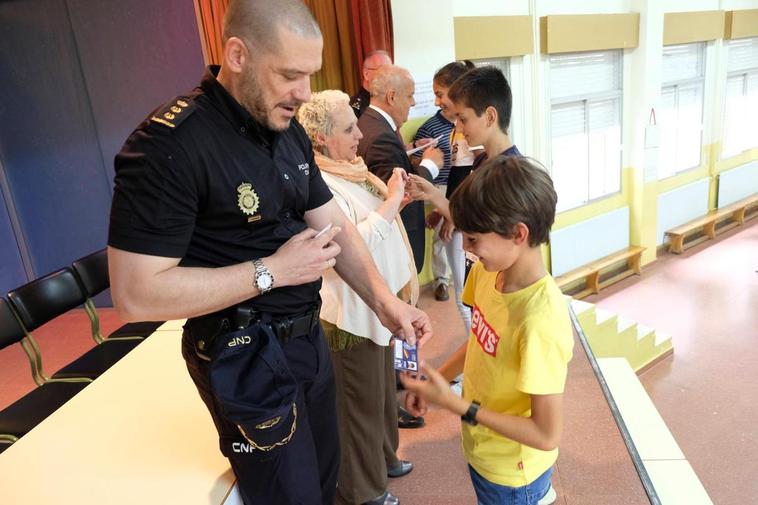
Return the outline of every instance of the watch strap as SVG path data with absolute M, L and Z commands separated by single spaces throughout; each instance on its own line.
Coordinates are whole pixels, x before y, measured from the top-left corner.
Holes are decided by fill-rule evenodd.
M 260 294 L 264 294 L 273 289 L 274 279 L 272 274 L 268 268 L 264 265 L 263 261 L 259 258 L 252 260 L 254 268 L 254 272 L 253 285 L 259 290 Z M 264 288 L 260 285 L 259 280 L 263 275 L 267 275 L 271 278 L 271 283 L 268 287 Z
M 479 401 L 473 400 L 465 414 L 461 416 L 461 420 L 473 426 L 477 425 L 478 423 L 476 419 L 476 415 L 479 409 L 480 405 Z

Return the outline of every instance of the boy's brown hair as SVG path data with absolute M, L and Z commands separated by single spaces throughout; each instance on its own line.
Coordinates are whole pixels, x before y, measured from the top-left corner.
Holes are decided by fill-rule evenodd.
M 509 129 L 512 111 L 512 93 L 508 82 L 500 69 L 488 65 L 483 67 L 473 68 L 455 80 L 448 92 L 449 99 L 455 104 L 473 109 L 477 116 L 481 117 L 488 107 L 493 107 L 498 113 L 498 126 L 502 132 L 508 133 Z
M 493 159 L 489 160 L 470 174 L 453 193 L 450 200 L 450 212 L 456 227 L 465 233 L 496 233 L 510 239 L 517 223 L 523 222 L 529 230 L 529 247 L 535 247 L 549 241 L 549 232 L 554 221 L 557 197 L 551 178 L 545 169 L 536 161 L 525 157 L 501 155 Z

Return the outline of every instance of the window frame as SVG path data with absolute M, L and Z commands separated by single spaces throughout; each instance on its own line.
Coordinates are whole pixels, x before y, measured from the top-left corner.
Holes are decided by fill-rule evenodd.
M 559 213 L 574 210 L 601 200 L 607 199 L 619 194 L 623 191 L 622 159 L 624 135 L 624 103 L 625 55 L 623 49 L 610 49 L 606 50 L 566 53 L 554 55 L 548 55 L 546 69 L 547 77 L 546 81 L 547 111 L 546 117 L 547 135 L 546 155 L 548 170 L 554 180 L 553 145 L 553 114 L 555 107 L 577 105 L 583 102 L 585 131 L 584 132 L 589 154 L 590 132 L 590 110 L 593 104 L 611 100 L 616 101 L 619 152 L 617 153 L 618 161 L 618 189 L 596 196 L 592 196 L 592 183 L 590 179 L 590 164 L 584 167 L 587 174 L 587 185 L 584 199 L 580 202 L 573 202 L 564 206 L 560 205 L 560 188 L 556 186 L 559 204 L 555 212 Z M 593 54 L 604 53 L 614 55 L 617 74 L 615 79 L 618 84 L 618 89 L 587 93 L 570 95 L 555 98 L 551 97 L 552 77 L 552 57 L 558 57 L 589 53 Z
M 727 49 L 726 68 L 726 78 L 724 82 L 723 105 L 723 110 L 721 147 L 719 155 L 719 159 L 726 159 L 737 156 L 750 149 L 758 148 L 758 144 L 754 144 L 749 146 L 744 146 L 738 151 L 726 151 L 727 141 L 726 137 L 728 130 L 727 125 L 728 119 L 728 102 L 729 98 L 728 94 L 729 84 L 729 80 L 739 77 L 742 79 L 742 98 L 748 96 L 747 89 L 749 77 L 758 78 L 758 66 L 729 71 L 729 60 L 731 49 L 730 44 L 726 44 Z M 751 37 L 748 39 L 755 39 L 754 45 L 758 48 L 758 37 Z M 736 39 L 733 41 L 728 41 L 730 43 L 745 39 Z M 758 95 L 755 99 L 758 100 Z
M 661 80 L 661 97 L 668 90 L 673 89 L 675 102 L 674 110 L 679 114 L 680 89 L 699 84 L 701 101 L 700 106 L 700 112 L 698 157 L 698 161 L 695 165 L 683 167 L 675 165 L 672 170 L 667 170 L 662 177 L 661 172 L 660 165 L 657 174 L 657 180 L 664 180 L 678 175 L 685 172 L 699 168 L 703 165 L 703 151 L 705 124 L 705 112 L 706 102 L 705 98 L 706 90 L 707 56 L 707 42 L 692 42 L 692 43 L 664 46 L 663 50 L 664 54 L 667 48 L 673 48 L 685 46 L 698 46 L 699 50 L 698 52 L 702 62 L 701 71 L 699 75 L 695 77 L 690 77 L 665 81 Z M 674 160 L 677 160 L 680 148 L 677 138 L 677 143 L 674 147 Z M 663 146 L 659 146 L 659 151 L 662 147 Z M 662 105 L 660 110 L 663 111 Z

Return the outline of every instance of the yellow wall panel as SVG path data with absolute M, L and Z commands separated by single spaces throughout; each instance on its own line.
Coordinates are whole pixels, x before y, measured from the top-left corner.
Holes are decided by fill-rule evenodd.
M 726 12 L 725 31 L 724 39 L 735 39 L 758 36 L 758 9 L 750 9 L 748 10 L 738 10 Z
M 541 50 L 545 53 L 562 53 L 638 47 L 639 40 L 639 13 L 629 13 L 627 14 L 570 15 L 557 15 L 545 16 L 540 19 Z
M 456 59 L 478 59 L 517 56 L 528 54 L 533 51 L 533 34 L 531 16 L 497 16 L 487 17 L 482 16 L 478 17 L 454 17 L 454 31 Z
M 664 27 L 663 44 L 668 45 L 681 44 L 713 40 L 723 38 L 724 34 L 725 18 L 725 12 L 720 10 L 708 11 L 666 13 L 664 16 Z

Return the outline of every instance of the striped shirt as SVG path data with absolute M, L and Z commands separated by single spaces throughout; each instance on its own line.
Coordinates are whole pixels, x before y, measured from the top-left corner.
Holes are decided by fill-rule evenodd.
M 414 141 L 425 138 L 435 138 L 442 135 L 437 145 L 442 150 L 444 157 L 444 163 L 439 173 L 433 182 L 436 184 L 447 184 L 448 177 L 450 172 L 451 160 L 450 137 L 454 124 L 446 119 L 439 109 L 436 114 L 423 123 L 414 137 Z M 413 155 L 419 157 L 423 156 L 423 150 Z

